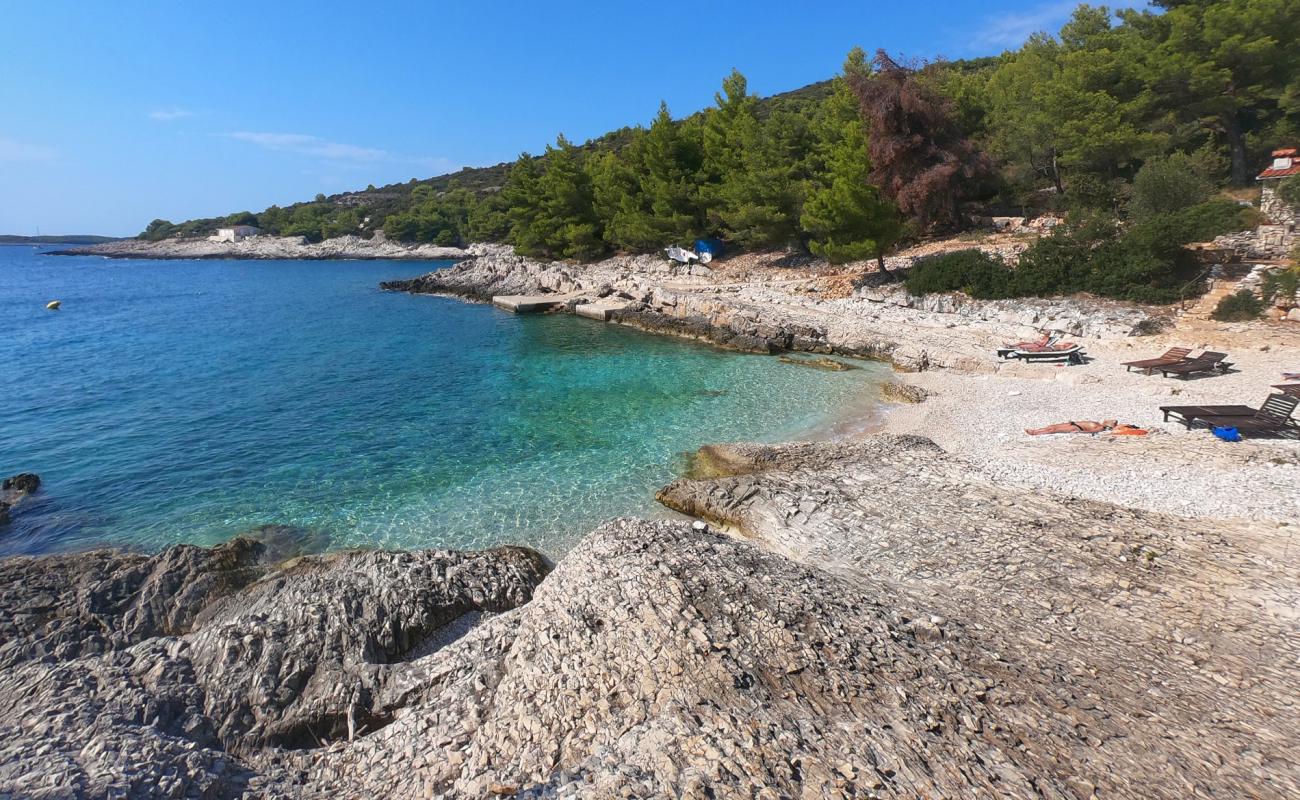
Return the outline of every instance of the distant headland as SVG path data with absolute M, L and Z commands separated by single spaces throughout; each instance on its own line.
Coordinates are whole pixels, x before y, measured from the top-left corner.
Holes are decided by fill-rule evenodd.
M 27 244 L 31 245 L 42 244 L 68 244 L 87 245 L 119 241 L 124 237 L 115 237 L 79 234 L 75 235 L 49 235 L 29 236 L 6 234 L 0 234 L 0 244 Z

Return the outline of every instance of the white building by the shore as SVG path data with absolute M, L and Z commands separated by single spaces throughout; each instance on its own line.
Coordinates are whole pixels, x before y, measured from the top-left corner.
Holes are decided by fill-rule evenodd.
M 235 225 L 235 226 L 219 228 L 212 236 L 208 237 L 209 241 L 218 242 L 239 242 L 246 238 L 258 235 L 260 233 L 260 229 L 254 226 L 248 225 Z

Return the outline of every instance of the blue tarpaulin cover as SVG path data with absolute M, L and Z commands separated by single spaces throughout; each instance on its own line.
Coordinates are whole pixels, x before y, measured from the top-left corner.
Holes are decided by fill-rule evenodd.
M 700 255 L 707 253 L 714 257 L 718 256 L 722 253 L 723 247 L 721 240 L 709 238 L 710 239 L 700 239 L 696 240 L 694 247 L 695 252 Z

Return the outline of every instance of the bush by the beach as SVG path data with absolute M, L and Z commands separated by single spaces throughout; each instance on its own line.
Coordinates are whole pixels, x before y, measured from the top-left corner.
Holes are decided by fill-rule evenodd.
M 1271 303 L 1277 300 L 1279 305 L 1292 301 L 1300 287 L 1300 268 L 1293 267 L 1282 271 L 1268 273 L 1263 279 L 1260 288 L 1264 301 Z
M 1145 303 L 1169 303 L 1200 292 L 1201 286 L 1195 279 L 1201 269 L 1184 245 L 1249 226 L 1251 211 L 1229 200 L 1214 199 L 1175 211 L 1156 214 L 1124 226 L 1108 214 L 1079 217 L 1033 243 L 1021 256 L 1015 269 L 978 250 L 966 250 L 925 259 L 912 268 L 906 285 L 913 294 L 959 290 L 979 299 L 1062 296 L 1085 291 L 1099 296 Z
M 1137 220 L 1174 212 L 1205 202 L 1214 194 L 1214 185 L 1202 161 L 1183 152 L 1175 152 L 1166 157 L 1156 157 L 1145 162 L 1135 175 L 1129 209 L 1130 217 Z
M 977 249 L 969 249 L 939 255 L 924 259 L 915 264 L 908 273 L 905 284 L 910 293 L 919 294 L 960 291 L 980 299 L 995 299 L 1009 297 L 1012 272 L 1002 260 Z
M 1224 297 L 1216 307 L 1211 316 L 1214 320 L 1226 322 L 1258 320 L 1264 310 L 1264 302 L 1249 290 L 1241 290 L 1234 294 Z

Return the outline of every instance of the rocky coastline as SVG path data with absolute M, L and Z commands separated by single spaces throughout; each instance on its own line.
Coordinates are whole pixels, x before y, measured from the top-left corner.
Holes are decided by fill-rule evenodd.
M 881 435 L 856 442 L 711 447 L 708 477 L 678 480 L 659 493 L 663 503 L 711 523 L 617 520 L 591 533 L 554 568 L 521 547 L 481 552 L 343 552 L 272 563 L 267 544 L 242 538 L 212 549 L 178 546 L 152 557 L 102 552 L 0 561 L 0 695 L 10 711 L 0 723 L 0 792 L 23 797 L 713 797 L 717 796 L 1102 798 L 1289 797 L 1299 791 L 1295 616 L 1297 569 L 1281 544 L 1249 525 L 1140 512 L 1048 493 L 1018 496 L 922 437 Z
M 553 565 L 531 550 L 307 553 L 292 531 L 270 529 L 211 548 L 176 546 L 154 556 L 103 551 L 0 561 L 0 736 L 0 797 L 713 797 L 1291 798 L 1300 794 L 1300 573 L 1292 541 L 1300 509 L 1299 442 L 1223 443 L 1160 421 L 1156 407 L 1176 394 L 1202 402 L 1239 402 L 1300 356 L 1300 337 L 1287 327 L 1213 326 L 1187 314 L 1079 299 L 983 304 L 956 295 L 921 298 L 775 253 L 686 269 L 652 257 L 624 257 L 584 266 L 526 260 L 500 247 L 474 246 L 461 264 L 383 288 L 485 301 L 498 294 L 553 294 L 617 304 L 608 321 L 752 352 L 795 351 L 886 359 L 911 373 L 892 386 L 885 432 L 842 441 L 706 446 L 657 499 L 686 519 L 609 521 Z M 1232 351 L 1237 371 L 1189 386 L 1125 371 L 1120 363 L 1181 342 Z M 991 347 L 1045 329 L 1085 342 L 1091 358 L 1079 367 L 998 362 Z M 1149 437 L 1025 437 L 1026 425 L 1114 413 L 1151 429 Z
M 315 243 L 308 242 L 304 237 L 279 237 L 263 235 L 246 238 L 240 241 L 211 241 L 206 238 L 168 239 L 153 241 L 130 239 L 50 251 L 50 255 L 100 256 L 117 259 L 178 260 L 182 259 L 319 260 L 437 260 L 460 259 L 466 257 L 467 251 L 460 248 L 423 244 L 413 245 L 389 241 L 380 236 L 369 239 L 353 236 L 338 237 Z
M 983 342 L 970 333 L 1030 336 L 1043 329 L 1083 338 L 1122 337 L 1159 331 L 1173 324 L 1166 310 L 1084 299 L 980 302 L 957 295 L 914 297 L 894 281 L 854 286 L 852 271 L 830 270 L 824 263 L 787 267 L 788 256 L 779 253 L 731 259 L 709 266 L 681 266 L 654 255 L 617 257 L 586 266 L 522 258 L 503 246 L 475 245 L 458 265 L 415 278 L 381 283 L 382 289 L 423 294 L 442 294 L 485 302 L 498 295 L 562 295 L 571 297 L 564 309 L 570 311 L 581 302 L 602 301 L 614 305 L 608 321 L 648 331 L 693 339 L 744 352 L 769 353 L 796 351 L 886 360 L 907 371 L 933 367 L 966 367 L 987 360 Z M 895 272 L 908 268 L 910 257 L 890 259 Z

